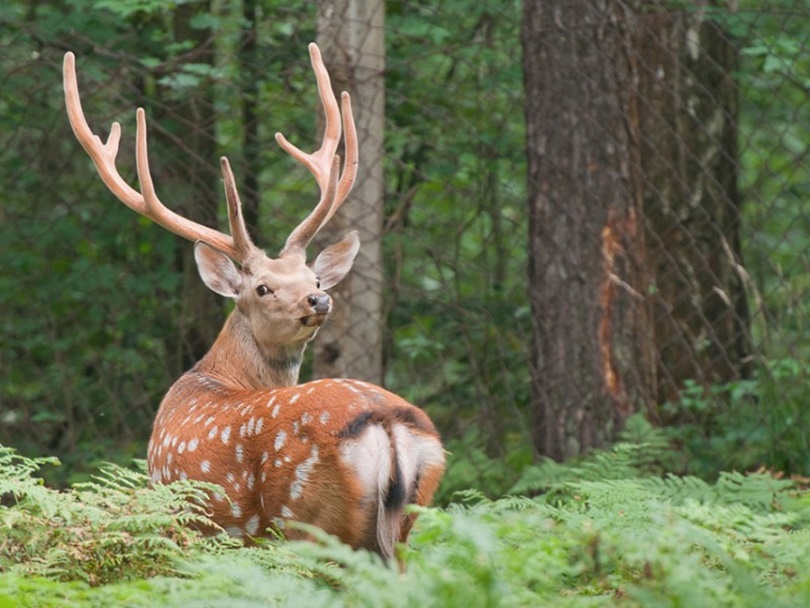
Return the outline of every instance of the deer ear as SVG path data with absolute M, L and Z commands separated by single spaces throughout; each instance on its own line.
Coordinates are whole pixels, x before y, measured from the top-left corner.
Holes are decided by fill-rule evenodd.
M 349 271 L 359 250 L 360 243 L 357 231 L 352 231 L 340 241 L 328 247 L 320 253 L 313 264 L 312 269 L 320 281 L 320 289 L 326 290 L 340 282 Z
M 242 274 L 230 258 L 202 241 L 196 241 L 194 248 L 194 254 L 199 273 L 206 286 L 217 294 L 234 299 L 238 297 L 242 284 Z

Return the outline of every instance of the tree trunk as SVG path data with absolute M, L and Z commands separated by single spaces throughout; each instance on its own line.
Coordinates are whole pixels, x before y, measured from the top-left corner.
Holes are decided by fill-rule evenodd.
M 384 93 L 384 3 L 380 0 L 337 0 L 321 2 L 319 6 L 317 39 L 336 92 L 350 91 L 358 133 L 360 162 L 357 179 L 349 199 L 317 238 L 316 245 L 321 247 L 342 237 L 348 230 L 355 229 L 360 233 L 361 249 L 350 275 L 332 292 L 335 302 L 335 310 L 330 321 L 321 331 L 315 343 L 315 377 L 355 377 L 379 384 L 383 382 L 383 353 L 382 312 L 383 272 L 381 250 L 384 192 L 383 169 Z
M 178 213 L 192 220 L 211 227 L 217 227 L 218 209 L 222 195 L 216 159 L 215 124 L 216 119 L 211 87 L 205 85 L 187 97 L 181 102 L 172 102 L 167 113 L 174 125 L 173 132 L 178 134 L 183 146 L 168 163 L 164 170 L 167 178 L 165 186 L 175 192 Z M 183 272 L 179 340 L 170 348 L 178 349 L 179 365 L 187 370 L 206 353 L 215 340 L 223 323 L 223 303 L 221 298 L 209 290 L 199 278 L 191 244 L 178 238 L 178 259 Z M 174 29 L 176 41 L 192 40 L 196 47 L 186 54 L 187 61 L 213 65 L 214 53 L 209 30 L 191 27 L 191 20 L 197 14 L 208 10 L 207 4 L 181 4 L 176 8 Z
M 624 3 L 612 1 L 597 3 L 586 0 L 525 0 L 522 36 L 526 103 L 530 261 L 529 294 L 533 317 L 531 430 L 538 452 L 560 460 L 608 443 L 628 415 L 648 405 L 654 394 L 654 361 L 648 309 L 639 255 L 644 249 L 639 213 L 642 195 L 639 173 L 639 132 L 629 34 L 632 16 Z
M 704 20 L 701 11 L 663 10 L 658 2 L 638 0 L 634 3 L 525 0 L 523 29 L 530 223 L 530 296 L 533 314 L 532 403 L 533 436 L 539 452 L 559 459 L 611 441 L 628 414 L 676 397 L 685 379 L 708 384 L 744 377 L 750 348 L 739 239 L 739 199 L 736 187 L 736 91 L 731 78 L 736 62 L 735 50 L 715 23 Z
M 736 86 L 731 77 L 737 65 L 737 50 L 715 22 L 705 20 L 701 12 L 671 12 L 641 15 L 635 43 L 639 60 L 639 116 L 645 136 L 641 143 L 643 177 L 646 184 L 643 203 L 648 247 L 646 264 L 651 274 L 650 295 L 658 355 L 658 403 L 675 399 L 687 378 L 705 385 L 727 382 L 747 376 L 751 349 L 745 287 L 742 281 L 740 241 L 740 201 L 737 189 L 737 113 Z

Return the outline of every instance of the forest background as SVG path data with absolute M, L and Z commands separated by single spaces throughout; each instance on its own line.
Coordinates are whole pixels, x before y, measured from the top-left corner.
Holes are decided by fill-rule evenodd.
M 86 114 L 97 133 L 119 119 L 125 131 L 119 167 L 133 179 L 134 107 L 144 106 L 149 117 L 152 167 L 161 196 L 182 213 L 216 226 L 225 219 L 217 159 L 226 153 L 234 166 L 255 238 L 272 252 L 315 201 L 314 183 L 272 140 L 276 130 L 299 142 L 316 141 L 320 119 L 305 46 L 316 38 L 326 53 L 335 88 L 353 91 L 360 129 L 362 168 L 354 198 L 319 247 L 352 225 L 363 233 L 363 252 L 353 276 L 337 294 L 337 318 L 317 339 L 303 377 L 346 374 L 380 383 L 430 411 L 453 454 L 448 489 L 471 486 L 498 495 L 541 455 L 561 459 L 611 444 L 629 415 L 640 411 L 686 450 L 682 471 L 710 475 L 719 470 L 763 467 L 810 475 L 810 427 L 807 324 L 810 289 L 808 7 L 805 2 L 624 3 L 602 13 L 570 4 L 498 2 L 287 3 L 249 0 L 242 2 L 6 2 L 0 10 L 0 181 L 3 185 L 0 297 L 0 441 L 30 455 L 57 455 L 63 462 L 52 482 L 78 480 L 101 461 L 125 462 L 143 454 L 152 418 L 166 387 L 206 351 L 221 326 L 226 306 L 200 283 L 187 244 L 126 209 L 106 191 L 70 132 L 63 106 L 59 65 L 65 50 L 76 52 Z
M 593 605 L 592 601 L 650 605 L 806 605 L 809 595 L 810 339 L 810 5 L 804 0 L 710 2 L 581 0 L 328 2 L 100 0 L 10 1 L 0 5 L 0 497 L 0 606 L 30 596 L 31 602 L 152 605 L 155 592 L 175 606 L 214 597 L 293 604 L 305 593 L 310 605 Z M 191 246 L 126 209 L 106 190 L 70 131 L 64 109 L 60 64 L 65 51 L 74 51 L 87 120 L 103 136 L 115 119 L 124 127 L 118 168 L 134 183 L 134 107 L 148 112 L 152 171 L 160 197 L 179 212 L 211 225 L 225 225 L 218 156 L 231 158 L 254 239 L 272 253 L 316 201 L 312 179 L 275 146 L 274 131 L 300 144 L 317 141 L 320 118 L 305 46 L 314 39 L 321 45 L 336 89 L 352 91 L 361 142 L 361 170 L 356 189 L 318 249 L 351 227 L 360 230 L 364 247 L 353 274 L 335 291 L 336 313 L 312 345 L 302 378 L 348 375 L 377 382 L 426 409 L 443 434 L 450 464 L 435 509 L 420 516 L 405 577 L 328 542 L 251 553 L 194 536 L 184 526 L 184 505 L 194 488 L 149 488 L 139 466 L 160 398 L 175 379 L 208 349 L 227 312 L 226 305 L 204 288 L 192 263 Z

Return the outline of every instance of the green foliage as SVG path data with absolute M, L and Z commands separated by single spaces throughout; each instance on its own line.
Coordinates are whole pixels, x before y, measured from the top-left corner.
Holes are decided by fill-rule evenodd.
M 807 407 L 810 396 L 810 365 L 794 359 L 778 359 L 761 365 L 752 378 L 706 388 L 689 382 L 684 386 L 679 402 L 666 404 L 666 410 L 680 419 L 686 419 L 691 422 L 669 427 L 663 432 L 684 449 L 686 469 L 699 476 L 710 477 L 718 470 L 729 469 L 748 471 L 763 467 L 778 471 L 810 476 L 810 412 Z
M 45 487 L 41 480 L 31 476 L 44 464 L 59 464 L 55 459 L 29 459 L 18 456 L 9 448 L 0 446 L 0 496 L 5 497 L 1 511 L 3 532 L 0 541 L 0 570 L 17 575 L 46 577 L 58 581 L 83 581 L 93 586 L 124 580 L 174 573 L 176 560 L 190 547 L 197 545 L 205 546 L 213 544 L 189 528 L 191 524 L 208 522 L 200 506 L 206 491 L 217 486 L 193 482 L 148 488 L 146 473 L 108 464 L 89 482 L 77 483 L 68 492 L 59 492 Z M 137 462 L 139 469 L 145 469 L 145 463 Z
M 0 606 L 82 606 L 86 605 L 171 606 L 433 606 L 467 608 L 501 606 L 804 606 L 810 598 L 810 491 L 765 474 L 723 473 L 716 483 L 668 474 L 662 463 L 677 461 L 663 433 L 634 418 L 622 444 L 569 464 L 540 463 L 520 484 L 535 497 L 510 496 L 491 501 L 476 490 L 461 491 L 447 510 L 421 509 L 409 546 L 402 548 L 405 574 L 366 551 L 354 551 L 316 530 L 307 529 L 318 542 L 271 542 L 251 549 L 219 537 L 204 539 L 184 526 L 201 515 L 195 506 L 203 487 L 185 483 L 149 488 L 142 472 L 107 466 L 93 483 L 79 484 L 64 493 L 48 489 L 31 475 L 52 459 L 25 459 L 4 448 L 0 453 L 0 528 Z

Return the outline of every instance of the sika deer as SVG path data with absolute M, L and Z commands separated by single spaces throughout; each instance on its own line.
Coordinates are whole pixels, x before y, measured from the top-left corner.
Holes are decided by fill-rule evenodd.
M 219 483 L 227 495 L 211 495 L 209 506 L 213 521 L 234 536 L 260 536 L 289 519 L 316 525 L 356 548 L 366 548 L 390 559 L 397 541 L 406 543 L 414 518 L 404 513 L 406 503 L 429 504 L 443 474 L 445 458 L 439 435 L 425 412 L 384 389 L 357 380 L 332 379 L 297 384 L 303 352 L 331 311 L 332 301 L 325 291 L 339 282 L 349 271 L 360 245 L 355 231 L 323 251 L 309 268 L 304 249 L 319 230 L 330 219 L 348 195 L 357 171 L 357 141 L 348 93 L 342 93 L 342 126 L 345 131 L 346 160 L 341 173 L 336 151 L 341 135 L 341 113 L 316 44 L 308 47 L 326 119 L 322 148 L 309 155 L 276 134 L 280 146 L 310 170 L 321 190 L 320 202 L 289 236 L 278 258 L 270 258 L 250 241 L 241 213 L 241 205 L 227 159 L 221 158 L 231 236 L 193 222 L 167 209 L 156 195 L 148 165 L 145 111 L 137 109 L 136 159 L 140 193 L 123 181 L 115 165 L 121 131 L 118 123 L 113 124 L 106 144 L 93 134 L 82 112 L 72 52 L 65 55 L 64 82 L 68 115 L 76 137 L 92 159 L 102 180 L 121 202 L 174 233 L 195 243 L 195 257 L 202 280 L 211 290 L 235 301 L 235 308 L 209 352 L 171 387 L 159 407 L 148 449 L 148 467 L 154 484 L 189 478 Z M 287 537 L 302 537 L 301 531 L 287 530 Z

